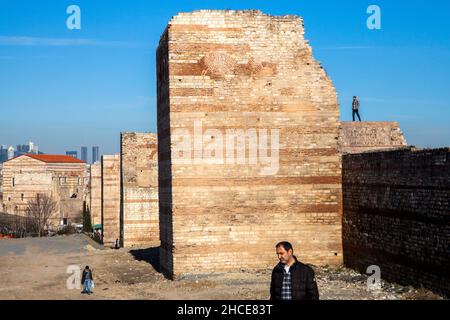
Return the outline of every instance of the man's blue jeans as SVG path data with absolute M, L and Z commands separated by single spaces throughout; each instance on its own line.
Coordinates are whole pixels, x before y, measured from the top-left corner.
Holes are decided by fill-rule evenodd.
M 92 292 L 91 289 L 91 280 L 87 279 L 87 281 L 86 279 L 84 283 L 84 287 L 83 291 L 87 293 L 91 293 Z

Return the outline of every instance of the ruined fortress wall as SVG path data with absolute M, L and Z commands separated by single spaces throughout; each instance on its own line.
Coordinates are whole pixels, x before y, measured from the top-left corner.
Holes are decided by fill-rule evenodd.
M 103 244 L 106 246 L 113 246 L 116 239 L 120 239 L 120 163 L 120 155 L 104 155 L 101 160 L 102 180 L 102 192 L 101 196 L 102 202 L 102 228 Z
M 91 177 L 90 181 L 91 185 L 90 196 L 90 208 L 92 223 L 93 226 L 97 224 L 101 224 L 101 187 L 102 183 L 101 174 L 101 162 L 97 162 L 91 165 Z
M 406 141 L 397 122 L 341 122 L 339 138 L 339 148 L 341 153 L 358 153 L 368 151 L 387 149 L 401 148 L 407 145 Z
M 274 17 L 255 11 L 196 11 L 191 13 L 181 13 L 173 18 L 162 36 L 157 52 L 158 82 L 158 127 L 161 252 L 161 269 L 168 277 L 191 273 L 266 268 L 276 264 L 275 245 L 278 241 L 287 240 L 292 242 L 299 259 L 311 264 L 339 264 L 342 260 L 341 227 L 342 200 L 341 187 L 341 166 L 337 143 L 339 132 L 339 112 L 335 88 L 319 63 L 313 59 L 312 50 L 305 39 L 302 18 L 295 16 Z M 226 156 L 224 148 L 227 130 L 254 130 L 259 134 L 254 140 L 247 139 L 246 164 L 240 164 L 235 157 L 238 143 L 230 150 L 231 158 L 220 162 L 220 156 Z M 276 129 L 279 134 L 279 152 L 275 170 L 269 173 L 260 153 L 251 153 L 251 149 L 260 143 L 267 146 L 270 155 Z M 214 158 L 213 163 L 206 163 L 203 154 Z M 268 136 L 266 142 L 262 137 L 265 131 Z
M 411 148 L 403 150 L 357 154 L 343 156 L 343 194 L 344 206 L 343 229 L 344 262 L 348 266 L 364 272 L 369 265 L 378 265 L 381 269 L 381 277 L 389 281 L 407 285 L 422 286 L 450 295 L 450 278 L 448 270 L 450 263 L 450 149 L 415 150 Z
M 157 138 L 155 133 L 121 133 L 121 192 L 122 220 L 121 227 L 123 231 L 123 245 L 127 247 L 136 245 L 143 246 L 159 246 L 159 221 L 158 198 L 158 174 L 157 151 Z

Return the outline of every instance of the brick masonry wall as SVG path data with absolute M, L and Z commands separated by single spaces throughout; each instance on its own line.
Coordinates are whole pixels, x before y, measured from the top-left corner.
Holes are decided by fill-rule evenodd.
M 343 194 L 344 202 L 343 235 L 344 261 L 346 265 L 364 272 L 369 265 L 378 265 L 381 269 L 381 275 L 384 279 L 406 285 L 422 286 L 450 296 L 450 247 L 450 149 L 417 150 L 412 147 L 403 150 L 343 155 Z
M 96 224 L 101 224 L 101 187 L 102 183 L 101 174 L 101 162 L 97 162 L 91 165 L 91 179 L 90 184 L 91 182 L 90 197 L 90 208 L 92 223 L 93 227 Z
M 408 146 L 397 122 L 341 122 L 339 138 L 339 148 L 341 153 L 358 153 L 367 151 L 371 151 L 379 149 L 387 149 L 400 148 Z
M 206 11 L 179 14 L 172 19 L 162 36 L 157 52 L 158 82 L 158 137 L 161 256 L 162 271 L 170 277 L 192 273 L 265 268 L 276 264 L 275 245 L 278 241 L 287 240 L 293 243 L 296 255 L 306 263 L 321 264 L 338 264 L 342 262 L 341 223 L 342 212 L 341 165 L 337 143 L 339 132 L 339 112 L 335 88 L 322 67 L 312 56 L 312 50 L 305 39 L 302 18 L 295 16 L 274 17 L 255 11 Z M 257 155 L 248 156 L 246 164 L 210 164 L 179 161 L 180 154 L 173 147 L 181 142 L 176 130 L 181 128 L 192 135 L 195 120 L 203 127 L 199 139 L 212 143 L 228 130 L 267 129 L 269 133 L 279 128 L 279 170 L 273 175 L 261 174 L 262 162 L 250 166 L 249 162 L 258 159 Z M 194 155 L 202 154 L 202 141 L 194 146 L 188 141 Z M 206 133 L 208 129 L 216 129 L 214 137 Z
M 101 160 L 102 166 L 102 193 L 101 197 L 102 201 L 102 232 L 103 244 L 106 246 L 113 246 L 116 239 L 120 239 L 120 163 L 120 155 L 104 155 Z
M 121 133 L 121 206 L 123 242 L 123 246 L 159 246 L 159 220 L 158 197 L 158 173 L 157 150 L 157 138 L 155 133 Z

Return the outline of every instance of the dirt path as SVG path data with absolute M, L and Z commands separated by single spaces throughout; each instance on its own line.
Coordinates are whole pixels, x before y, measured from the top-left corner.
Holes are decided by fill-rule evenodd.
M 254 273 L 247 272 L 188 276 L 176 281 L 167 280 L 155 270 L 150 262 L 157 260 L 156 253 L 151 250 L 138 249 L 132 250 L 123 249 L 117 250 L 103 248 L 84 235 L 73 235 L 48 238 L 8 239 L 0 239 L 0 276 L 2 283 L 0 290 L 0 299 L 89 299 L 181 299 L 185 300 L 194 299 L 268 299 L 268 292 L 271 270 L 264 270 Z M 321 299 L 403 299 L 426 298 L 435 299 L 439 297 L 428 292 L 415 290 L 411 288 L 384 283 L 382 291 L 377 293 L 366 290 L 366 276 L 347 269 L 339 268 L 330 269 L 324 268 L 316 268 L 317 278 Z M 94 294 L 89 296 L 80 294 L 81 289 L 69 290 L 66 283 L 69 276 L 66 272 L 69 265 L 76 265 L 82 268 L 87 264 L 93 269 L 95 284 Z

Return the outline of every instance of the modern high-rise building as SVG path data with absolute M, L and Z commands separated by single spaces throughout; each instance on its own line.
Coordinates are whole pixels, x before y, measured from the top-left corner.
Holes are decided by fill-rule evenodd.
M 93 146 L 92 149 L 92 163 L 94 163 L 99 160 L 99 147 L 97 146 Z
M 0 145 L 0 163 L 2 163 L 8 160 L 8 147 L 6 145 L 2 145 L 1 147 Z
M 78 155 L 77 151 L 66 151 L 66 155 L 69 156 L 76 158 L 78 158 Z
M 28 152 L 31 153 L 37 154 L 39 153 L 38 150 L 38 146 L 33 143 L 35 142 L 30 141 L 28 147 Z
M 81 160 L 87 163 L 88 161 L 88 151 L 87 147 L 83 146 L 81 148 Z
M 7 155 L 8 160 L 12 159 L 13 157 L 14 159 L 15 152 L 14 147 L 11 146 L 8 148 Z

